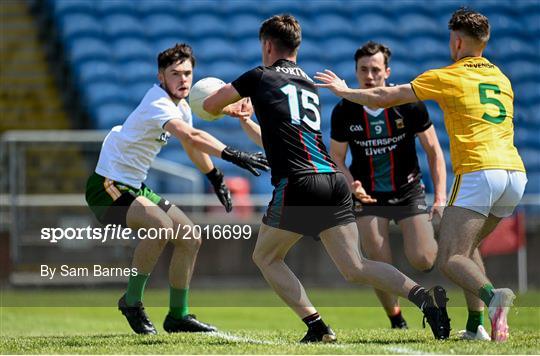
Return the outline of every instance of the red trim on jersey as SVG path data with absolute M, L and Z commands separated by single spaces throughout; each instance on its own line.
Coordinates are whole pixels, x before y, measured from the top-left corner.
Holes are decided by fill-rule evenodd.
M 373 160 L 373 156 L 372 155 L 369 157 L 370 167 L 371 187 L 371 191 L 375 191 L 375 181 Z M 366 134 L 368 139 L 372 138 L 371 137 L 370 128 L 370 124 L 367 115 L 367 113 L 364 108 L 363 114 L 364 112 L 364 117 L 366 128 Z
M 394 155 L 393 151 L 390 151 L 390 172 L 392 188 L 393 191 L 396 191 L 394 172 L 395 168 L 394 161 Z M 392 130 L 391 128 L 387 109 L 384 109 L 386 124 L 387 130 L 390 138 L 392 135 Z
M 305 144 L 303 139 L 302 132 L 301 130 L 298 130 L 300 139 L 301 142 L 307 155 L 307 157 L 309 161 L 312 165 L 316 173 L 317 172 L 318 174 L 318 170 L 317 168 L 313 162 L 311 156 L 311 155 L 308 150 L 306 145 Z

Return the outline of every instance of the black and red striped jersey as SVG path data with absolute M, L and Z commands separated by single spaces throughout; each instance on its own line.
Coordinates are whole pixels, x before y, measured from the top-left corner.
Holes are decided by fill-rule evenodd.
M 347 142 L 350 148 L 352 159 L 350 167 L 351 173 L 356 180 L 360 180 L 367 192 L 394 192 L 408 185 L 421 179 L 421 173 L 419 167 L 415 144 L 415 135 L 426 130 L 433 125 L 424 103 L 418 102 L 385 109 L 371 110 L 361 105 L 343 99 L 334 108 L 331 121 L 331 138 L 339 142 Z
M 248 71 L 231 83 L 242 97 L 250 97 L 260 126 L 264 150 L 270 164 L 273 182 L 277 182 L 281 178 L 314 173 L 330 173 L 336 171 L 336 165 L 331 159 L 323 142 L 320 128 L 321 118 L 318 91 L 313 82 L 296 63 L 281 58 L 271 66 L 266 67 L 260 66 Z

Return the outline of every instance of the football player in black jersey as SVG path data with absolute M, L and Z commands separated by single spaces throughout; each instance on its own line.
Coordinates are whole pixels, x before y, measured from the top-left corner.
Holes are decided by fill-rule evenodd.
M 359 250 L 359 236 L 352 209 L 352 199 L 346 178 L 330 157 L 322 141 L 320 126 L 321 120 L 318 91 L 313 82 L 296 63 L 297 51 L 301 41 L 301 27 L 292 15 L 277 15 L 263 22 L 259 32 L 261 44 L 263 65 L 248 71 L 207 98 L 204 103 L 204 110 L 218 115 L 223 108 L 244 98 L 250 98 L 260 126 L 253 123 L 243 126 L 251 138 L 259 133 L 271 168 L 272 182 L 275 187 L 272 198 L 260 228 L 253 258 L 265 278 L 275 291 L 297 314 L 306 324 L 309 330 L 301 342 L 331 342 L 336 340 L 335 334 L 323 321 L 309 300 L 301 283 L 285 263 L 284 258 L 291 247 L 304 235 L 319 235 L 327 251 L 342 274 L 348 281 L 371 285 L 379 289 L 408 298 L 422 309 L 437 339 L 448 338 L 450 328 L 446 308 L 446 293 L 441 286 L 428 291 L 388 264 L 364 259 Z
M 444 156 L 424 103 L 418 102 L 384 109 L 367 107 L 342 99 L 334 108 L 332 116 L 330 153 L 337 166 L 346 176 L 352 191 L 356 193 L 357 203 L 355 209 L 362 247 L 368 258 L 392 264 L 392 256 L 389 240 L 389 224 L 392 219 L 400 226 L 403 234 L 405 255 L 413 267 L 422 271 L 430 271 L 436 259 L 437 247 L 426 201 L 416 151 L 415 138 L 417 135 L 427 155 L 435 192 L 433 213 L 440 220 L 446 200 L 446 172 Z M 392 52 L 386 46 L 370 41 L 357 50 L 354 56 L 356 76 L 361 89 L 385 86 L 390 73 L 389 60 Z M 391 322 L 392 328 L 406 328 L 407 324 L 402 316 L 397 296 L 376 289 L 377 295 Z M 353 159 L 350 167 L 345 166 L 348 148 Z

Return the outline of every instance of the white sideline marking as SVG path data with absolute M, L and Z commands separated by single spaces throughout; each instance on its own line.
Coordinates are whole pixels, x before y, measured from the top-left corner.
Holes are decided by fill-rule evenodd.
M 233 334 L 217 331 L 216 332 L 212 332 L 205 334 L 207 335 L 216 337 L 235 342 L 239 342 L 255 344 L 270 345 L 290 345 L 290 343 L 283 342 L 279 342 L 264 340 L 258 340 L 246 337 L 233 335 Z M 344 348 L 349 345 L 344 344 L 328 343 L 324 343 L 319 345 L 321 346 L 333 348 Z
M 400 354 L 409 354 L 420 355 L 424 355 L 429 354 L 418 350 L 406 347 L 396 346 L 387 346 L 383 348 L 389 351 Z M 431 354 L 433 353 L 428 353 Z
M 256 344 L 266 344 L 270 345 L 274 344 L 278 344 L 279 343 L 263 340 L 259 340 L 253 339 L 246 337 L 238 336 L 223 332 L 217 331 L 215 332 L 211 332 L 206 335 L 208 335 L 213 336 L 224 339 L 229 341 L 240 342 Z

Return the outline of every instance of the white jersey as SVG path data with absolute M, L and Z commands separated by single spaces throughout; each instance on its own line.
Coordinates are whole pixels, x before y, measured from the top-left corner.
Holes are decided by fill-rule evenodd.
M 147 92 L 139 105 L 128 117 L 122 126 L 114 126 L 105 139 L 103 143 L 98 162 L 95 172 L 100 175 L 138 189 L 145 180 L 152 162 L 170 137 L 170 133 L 164 130 L 164 124 L 173 119 L 181 119 L 192 127 L 192 117 L 191 110 L 184 100 L 177 105 L 174 103 L 166 92 L 159 86 L 155 84 Z

